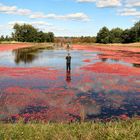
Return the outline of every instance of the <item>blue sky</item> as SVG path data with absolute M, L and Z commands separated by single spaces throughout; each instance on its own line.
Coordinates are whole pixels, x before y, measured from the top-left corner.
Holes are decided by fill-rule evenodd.
M 44 32 L 53 31 L 56 36 L 88 36 L 88 35 L 92 36 L 96 35 L 101 27 L 106 26 L 110 29 L 117 27 L 124 28 L 130 28 L 134 23 L 140 19 L 140 0 L 0 0 L 0 20 L 1 18 L 0 27 L 0 35 L 5 34 L 3 35 L 8 35 L 12 32 L 12 28 L 13 24 L 17 22 L 17 23 L 21 24 L 26 23 L 31 24 L 40 30 L 43 30 Z

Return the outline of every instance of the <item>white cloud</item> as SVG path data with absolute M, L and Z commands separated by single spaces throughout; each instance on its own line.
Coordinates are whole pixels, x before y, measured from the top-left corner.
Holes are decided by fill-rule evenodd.
M 28 16 L 30 18 L 43 18 L 54 19 L 63 20 L 61 19 L 66 20 L 75 20 L 84 21 L 88 21 L 89 19 L 89 18 L 86 14 L 82 13 L 75 13 L 64 15 L 51 14 L 47 14 L 40 12 L 34 12 L 29 9 L 22 9 L 18 8 L 15 6 L 8 6 L 0 3 L 0 13 L 11 14 L 17 15 Z
M 49 22 L 39 21 L 32 22 L 22 21 L 14 21 L 7 23 L 10 25 L 14 25 L 15 23 L 22 24 L 26 23 L 27 24 L 37 25 L 42 26 L 52 26 L 52 24 L 47 23 Z
M 95 3 L 96 5 L 96 7 L 101 8 L 105 8 L 116 7 L 117 9 L 120 8 L 122 9 L 118 11 L 117 14 L 121 16 L 133 16 L 135 18 L 140 18 L 140 10 L 139 12 L 137 7 L 140 7 L 140 0 L 123 0 L 125 1 L 121 0 L 76 0 L 77 2 L 82 3 L 86 2 L 89 3 Z
M 7 6 L 0 3 L 0 13 L 12 14 L 19 15 L 30 15 L 31 14 L 31 10 L 27 9 L 19 9 L 15 6 Z
M 89 18 L 86 14 L 82 13 L 72 13 L 74 14 L 69 14 L 65 16 L 58 16 L 58 18 L 59 18 L 62 19 L 60 18 L 65 19 L 78 20 L 88 21 L 89 19 Z
M 94 2 L 96 3 L 96 6 L 101 8 L 106 7 L 114 7 L 121 6 L 121 0 L 77 0 L 77 2 L 82 2 L 80 3 L 87 2 L 89 3 L 90 1 L 91 3 Z
M 126 0 L 125 5 L 127 7 L 140 7 L 140 0 Z
M 135 23 L 139 21 L 138 19 L 133 19 L 132 22 Z
M 42 31 L 46 31 L 45 30 L 53 27 L 53 25 L 47 22 L 43 21 L 27 22 L 29 21 L 13 21 L 9 22 L 7 25 L 2 25 L 0 26 L 7 27 L 7 29 L 8 29 L 12 32 L 13 27 L 15 23 L 17 23 L 21 25 L 26 24 L 30 24 L 34 26 L 36 28 Z
M 15 6 L 6 6 L 0 3 L 0 12 L 11 13 L 11 12 L 15 12 L 17 9 L 17 7 Z
M 125 0 L 123 4 L 123 5 L 119 11 L 118 9 L 118 15 L 123 16 L 129 16 L 133 17 L 132 22 L 136 22 L 139 21 L 140 17 L 140 12 L 138 8 L 140 5 L 140 0 Z
M 107 7 L 116 7 L 121 6 L 121 1 L 119 0 L 98 0 L 96 4 L 97 6 L 98 7 L 102 7 L 100 8 Z
M 118 12 L 119 15 L 124 16 L 136 16 L 136 17 L 140 16 L 140 11 L 136 11 L 138 10 L 134 8 L 125 8 L 121 10 Z
M 5 35 L 9 34 L 10 35 L 13 30 L 13 26 L 16 22 L 17 23 L 21 25 L 25 23 L 28 24 L 30 24 L 37 28 L 41 31 L 46 32 L 53 32 L 57 35 L 64 33 L 62 32 L 66 32 L 69 30 L 61 27 L 54 26 L 54 25 L 44 21 L 37 21 L 33 22 L 25 21 L 12 21 L 8 23 L 3 25 L 0 25 L 0 35 Z
M 27 21 L 12 21 L 8 23 L 8 25 L 0 25 L 0 27 L 3 26 L 2 27 L 6 26 L 10 28 L 8 29 L 12 29 L 14 24 L 17 23 L 21 25 L 26 24 L 30 24 L 37 28 L 41 31 L 48 32 L 55 32 L 53 33 L 58 32 L 66 31 L 66 29 L 54 26 L 54 25 L 44 21 L 29 22 Z
M 25 9 L 18 9 L 17 12 L 18 15 L 30 15 L 32 13 L 31 10 Z M 15 12 L 15 14 L 16 14 L 16 13 Z
M 63 15 L 50 14 L 46 15 L 42 13 L 35 13 L 31 15 L 30 18 L 41 18 L 56 19 L 71 20 L 76 20 L 85 21 L 89 21 L 89 18 L 86 14 L 82 13 L 75 13 L 71 14 Z

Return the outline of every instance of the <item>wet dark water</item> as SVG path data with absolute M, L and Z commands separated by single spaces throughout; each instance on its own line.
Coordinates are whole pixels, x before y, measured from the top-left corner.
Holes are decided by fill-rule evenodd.
M 92 71 L 88 71 L 81 69 L 84 65 L 85 66 L 92 64 L 104 63 L 111 64 L 120 64 L 125 66 L 129 68 L 137 67 L 138 71 L 140 70 L 138 65 L 124 62 L 119 60 L 107 59 L 99 59 L 98 55 L 101 52 L 93 52 L 77 50 L 71 50 L 70 53 L 72 57 L 72 72 L 65 72 L 65 58 L 68 52 L 65 50 L 47 50 L 42 48 L 38 49 L 31 48 L 29 49 L 25 48 L 12 51 L 0 53 L 0 68 L 4 67 L 6 69 L 2 69 L 0 75 L 0 118 L 1 120 L 9 118 L 18 118 L 18 116 L 25 118 L 54 121 L 73 120 L 77 120 L 83 116 L 86 120 L 105 119 L 116 117 L 123 115 L 131 117 L 135 115 L 140 115 L 140 77 L 136 75 L 129 75 L 125 76 L 109 73 L 100 73 Z

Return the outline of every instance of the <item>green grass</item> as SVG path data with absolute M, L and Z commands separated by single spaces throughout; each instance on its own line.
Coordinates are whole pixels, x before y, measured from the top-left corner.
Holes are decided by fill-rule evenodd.
M 0 140 L 140 140 L 140 120 L 138 120 L 132 119 L 132 120 L 103 123 L 97 122 L 99 123 L 94 123 L 90 122 L 86 123 L 87 122 L 79 123 L 73 123 L 69 124 L 59 123 L 49 123 L 45 124 L 41 123 L 32 123 L 26 124 L 19 122 L 21 123 L 13 124 L 0 124 Z

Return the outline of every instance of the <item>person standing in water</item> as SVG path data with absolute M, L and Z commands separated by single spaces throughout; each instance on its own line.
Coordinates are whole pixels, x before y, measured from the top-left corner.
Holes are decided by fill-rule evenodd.
M 71 57 L 69 52 L 68 55 L 66 57 L 66 67 L 67 71 L 70 71 L 71 69 Z
M 71 44 L 67 43 L 67 48 L 68 52 L 70 49 L 70 45 Z

